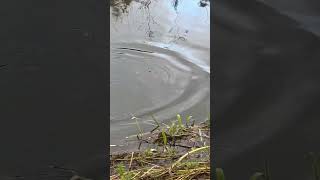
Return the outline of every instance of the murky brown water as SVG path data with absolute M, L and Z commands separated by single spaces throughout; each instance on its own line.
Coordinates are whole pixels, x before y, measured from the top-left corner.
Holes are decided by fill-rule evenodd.
M 209 99 L 210 95 L 210 15 L 210 10 L 209 6 L 201 7 L 198 0 L 178 1 L 167 0 L 163 1 L 158 0 L 150 1 L 119 1 L 113 0 L 110 12 L 110 32 L 111 45 L 110 52 L 111 56 L 110 69 L 110 91 L 111 95 L 110 112 L 111 125 L 110 136 L 110 144 L 122 145 L 124 137 L 138 133 L 135 120 L 130 119 L 134 116 L 140 118 L 139 123 L 146 132 L 154 127 L 150 124 L 151 114 L 160 121 L 166 121 L 175 117 L 177 113 L 184 115 L 192 115 L 196 120 L 203 121 L 209 116 L 210 103 Z M 110 151 L 117 150 L 113 146 Z

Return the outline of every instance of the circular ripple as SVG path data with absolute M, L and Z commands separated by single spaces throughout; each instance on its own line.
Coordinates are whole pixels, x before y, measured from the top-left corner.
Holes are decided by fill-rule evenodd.
M 166 49 L 141 43 L 136 43 L 128 44 L 120 43 L 114 44 L 111 48 L 111 78 L 110 82 L 111 100 L 111 125 L 119 123 L 129 119 L 133 116 L 141 117 L 152 114 L 156 116 L 160 119 L 166 119 L 191 107 L 209 96 L 209 74 L 180 54 L 176 52 Z

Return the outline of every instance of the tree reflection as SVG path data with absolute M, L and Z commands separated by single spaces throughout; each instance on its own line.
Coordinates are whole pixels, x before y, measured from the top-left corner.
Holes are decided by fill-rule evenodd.
M 133 1 L 140 3 L 142 6 L 147 7 L 151 4 L 152 0 L 110 0 L 110 5 L 112 9 L 112 15 L 116 17 L 121 17 L 122 14 L 124 14 L 128 13 L 128 7 L 132 2 Z M 205 7 L 209 6 L 210 0 L 199 0 L 199 3 L 198 3 L 200 7 Z M 167 1 L 172 1 L 172 5 L 175 10 L 178 8 L 180 0 L 169 0 Z
M 132 0 L 110 0 L 110 5 L 112 9 L 112 15 L 116 17 L 120 17 L 123 14 L 128 13 L 127 7 L 131 4 Z
M 129 11 L 129 6 L 134 2 L 139 4 L 139 6 L 138 10 L 139 10 L 141 14 L 141 18 L 144 19 L 142 23 L 138 28 L 139 30 L 144 29 L 147 38 L 152 39 L 156 37 L 159 32 L 157 32 L 157 25 L 159 25 L 154 18 L 149 7 L 150 7 L 151 4 L 156 5 L 155 3 L 158 1 L 168 1 L 172 4 L 172 8 L 178 13 L 178 9 L 181 0 L 110 0 L 111 11 L 116 20 L 121 20 L 123 15 L 128 15 Z M 168 33 L 172 35 L 172 38 L 169 43 L 175 43 L 178 41 L 185 41 L 188 33 L 188 29 L 181 30 L 178 26 L 177 22 L 178 14 L 177 16 L 172 18 L 176 18 L 175 22 L 171 28 L 170 29 Z M 198 3 L 199 7 L 201 7 L 205 8 L 210 5 L 210 0 L 199 0 Z
M 209 6 L 209 4 L 210 0 L 200 0 L 199 3 L 200 8 L 201 7 L 205 7 Z

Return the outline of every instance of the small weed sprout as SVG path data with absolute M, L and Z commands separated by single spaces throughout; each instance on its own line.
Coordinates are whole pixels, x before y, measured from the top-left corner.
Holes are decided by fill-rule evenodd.
M 189 127 L 190 119 L 191 121 L 192 116 L 188 116 L 186 119 L 186 126 Z
M 162 137 L 164 146 L 168 145 L 167 144 L 167 136 L 164 129 L 162 129 Z
M 119 174 L 120 180 L 131 180 L 133 176 L 133 173 L 131 172 L 127 172 L 125 166 L 124 167 L 123 163 L 121 163 L 117 165 L 116 168 L 116 172 Z
M 185 127 L 184 126 L 182 122 L 182 119 L 180 114 L 177 114 L 177 118 L 179 127 L 181 128 Z

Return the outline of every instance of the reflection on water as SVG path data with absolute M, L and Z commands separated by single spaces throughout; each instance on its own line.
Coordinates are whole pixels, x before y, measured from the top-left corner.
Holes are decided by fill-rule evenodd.
M 112 8 L 112 15 L 116 17 L 120 17 L 123 14 L 128 12 L 127 9 L 127 8 L 130 4 L 133 1 L 131 0 L 110 0 L 110 5 Z
M 131 3 L 134 0 L 110 0 L 110 5 L 112 9 L 112 15 L 115 17 L 119 17 L 123 14 L 127 14 L 128 12 L 127 8 Z M 135 0 L 135 2 L 139 2 L 143 7 L 148 8 L 152 1 L 153 0 Z M 210 0 L 200 0 L 198 3 L 199 6 L 202 7 L 208 7 L 209 5 Z M 179 0 L 172 0 L 171 2 L 174 9 L 177 10 L 179 5 Z
M 111 144 L 121 144 L 124 137 L 137 133 L 135 122 L 131 119 L 133 115 L 140 118 L 140 122 L 145 131 L 152 128 L 149 121 L 151 114 L 159 120 L 164 121 L 174 118 L 177 113 L 184 115 L 193 115 L 194 118 L 201 121 L 206 119 L 209 113 L 210 81 L 209 83 L 210 65 L 209 53 L 210 47 L 210 9 L 208 0 L 191 0 L 185 1 L 173 0 L 175 1 L 167 0 L 163 1 L 157 0 L 112 0 L 110 9 L 111 19 L 111 51 L 110 85 L 111 99 L 110 115 L 111 135 Z

